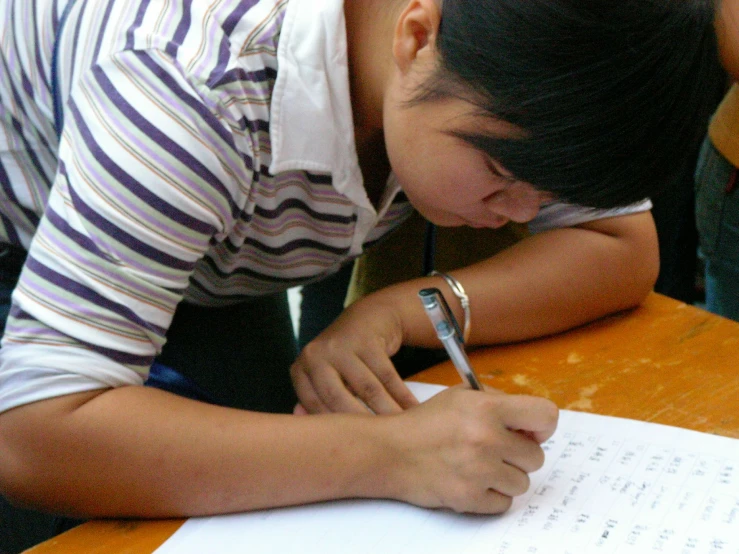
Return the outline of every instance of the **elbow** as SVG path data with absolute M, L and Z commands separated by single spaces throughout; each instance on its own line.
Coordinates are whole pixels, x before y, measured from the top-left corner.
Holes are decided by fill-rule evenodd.
M 658 279 L 660 271 L 660 261 L 658 248 L 656 246 L 650 251 L 643 253 L 640 269 L 634 277 L 633 289 L 632 306 L 636 306 L 642 303 L 651 292 L 653 291 Z
M 624 308 L 633 308 L 643 303 L 649 294 L 653 291 L 658 279 L 660 270 L 660 258 L 656 236 L 654 242 L 646 241 L 638 246 L 627 259 L 627 263 L 623 272 L 627 286 L 621 288 L 624 292 L 623 299 L 625 303 Z
M 19 437 L 20 431 L 13 424 L 13 418 L 5 414 L 0 414 L 0 495 L 13 505 L 25 508 L 35 508 L 34 495 L 34 486 L 39 484 L 39 477 L 34 469 L 33 464 L 29 463 L 23 449 L 19 447 L 19 441 L 13 437 Z
M 654 289 L 660 273 L 660 256 L 658 236 L 651 214 L 647 213 L 633 216 L 627 216 L 629 223 L 620 237 L 621 253 L 619 265 L 620 269 L 616 274 L 622 282 L 620 288 L 623 308 L 628 309 L 640 305 Z
M 75 397 L 87 398 L 90 392 L 82 395 L 73 395 L 35 402 L 17 407 L 0 414 L 0 494 L 15 506 L 50 512 L 67 513 L 69 509 L 66 501 L 77 492 L 64 482 L 76 468 L 74 449 L 79 446 L 66 446 L 73 432 L 68 423 L 75 406 L 79 405 Z

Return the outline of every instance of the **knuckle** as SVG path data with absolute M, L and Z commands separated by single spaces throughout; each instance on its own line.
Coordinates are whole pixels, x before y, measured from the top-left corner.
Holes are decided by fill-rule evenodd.
M 342 396 L 341 391 L 329 385 L 329 386 L 324 385 L 318 392 L 319 397 L 326 406 L 332 409 L 339 407 L 342 403 Z
M 459 436 L 466 445 L 474 451 L 488 448 L 495 443 L 494 435 L 490 433 L 489 429 L 479 421 L 467 419 L 459 427 Z
M 477 495 L 467 483 L 462 482 L 458 482 L 449 490 L 449 495 L 445 503 L 446 507 L 458 513 L 464 513 L 470 511 L 472 505 L 474 504 L 473 499 Z
M 320 352 L 324 349 L 318 342 L 314 340 L 305 345 L 301 351 L 299 359 L 305 359 L 307 360 L 316 359 L 320 356 Z M 310 365 L 309 363 L 305 365 Z
M 394 368 L 381 367 L 375 370 L 375 374 L 382 385 L 387 386 L 393 383 L 396 378 L 398 378 L 398 375 Z
M 301 376 L 306 375 L 306 367 L 298 360 L 292 364 L 289 369 L 290 374 L 293 380 L 293 381 Z
M 374 399 L 381 396 L 382 388 L 378 383 L 371 381 L 361 381 L 357 386 L 355 390 L 357 395 L 364 399 Z

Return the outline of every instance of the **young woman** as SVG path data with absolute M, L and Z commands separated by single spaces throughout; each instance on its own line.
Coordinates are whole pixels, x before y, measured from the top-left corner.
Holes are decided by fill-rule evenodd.
M 255 377 L 253 391 L 287 377 L 287 370 L 264 375 L 261 366 L 280 350 L 260 339 L 272 335 L 272 308 L 250 301 L 329 274 L 376 242 L 416 209 L 436 225 L 486 227 L 533 220 L 544 203 L 547 231 L 456 275 L 470 295 L 474 320 L 471 344 L 522 339 L 561 330 L 639 302 L 655 282 L 657 248 L 647 200 L 679 160 L 693 130 L 705 118 L 700 87 L 715 58 L 710 1 L 488 0 L 218 0 L 214 2 L 94 0 L 0 0 L 0 12 L 10 24 L 2 32 L 1 240 L 15 257 L 27 255 L 16 286 L 9 265 L 5 288 L 15 287 L 0 355 L 0 489 L 10 500 L 51 512 L 84 516 L 193 516 L 348 497 L 386 497 L 426 506 L 485 513 L 504 511 L 544 460 L 539 444 L 554 432 L 558 409 L 546 399 L 453 389 L 418 407 L 388 359 L 402 344 L 434 346 L 437 340 L 416 296 L 420 287 L 443 282 L 434 276 L 380 290 L 357 303 L 295 363 L 296 395 L 309 412 L 341 412 L 317 417 L 268 414 L 196 401 L 143 385 L 152 363 L 204 365 L 230 390 L 231 365 Z M 265 409 L 289 410 L 295 401 L 281 390 Z M 199 347 L 221 355 L 213 364 Z

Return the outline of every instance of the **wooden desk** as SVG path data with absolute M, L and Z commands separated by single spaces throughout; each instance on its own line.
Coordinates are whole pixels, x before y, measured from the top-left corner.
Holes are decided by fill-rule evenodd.
M 650 421 L 739 438 L 739 324 L 716 316 L 657 294 L 653 294 L 638 309 L 610 317 L 561 335 L 520 344 L 484 349 L 474 352 L 470 356 L 483 381 L 510 393 L 532 394 L 550 398 L 563 408 Z M 150 554 L 182 524 L 183 520 L 142 522 L 130 521 L 90 522 L 27 551 L 36 554 Z M 449 362 L 427 370 L 413 379 L 420 381 L 452 385 L 461 381 Z

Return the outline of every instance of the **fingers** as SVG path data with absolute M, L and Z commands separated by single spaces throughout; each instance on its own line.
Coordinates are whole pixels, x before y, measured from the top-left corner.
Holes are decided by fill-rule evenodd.
M 483 489 L 477 491 L 460 495 L 464 500 L 457 503 L 451 503 L 445 507 L 460 513 L 493 514 L 499 514 L 508 510 L 511 506 L 513 501 L 513 497 L 509 495 L 503 494 L 493 489 Z
M 296 362 L 291 369 L 293 384 L 300 402 L 307 412 L 312 414 L 337 412 L 356 413 L 365 413 L 369 411 L 368 407 L 358 400 L 347 388 L 337 372 L 330 367 L 314 368 L 310 371 L 306 371 L 305 366 Z
M 359 398 L 377 414 L 384 414 L 397 413 L 418 404 L 417 400 L 400 377 L 391 361 L 385 354 L 374 351 L 366 354 L 359 359 L 357 364 L 352 367 L 347 367 L 343 374 L 348 386 L 355 394 Z
M 343 412 L 366 413 L 368 410 L 378 414 L 398 413 L 419 403 L 400 377 L 385 353 L 372 352 L 366 353 L 364 357 L 351 353 L 330 357 L 327 361 L 325 355 L 315 355 L 312 351 L 304 352 L 291 369 L 293 383 L 301 403 L 311 413 Z
M 552 402 L 542 398 L 518 395 L 508 395 L 500 399 L 504 406 L 500 413 L 503 422 L 509 429 L 518 430 L 540 444 L 549 439 L 556 430 L 559 414 L 557 406 Z
M 504 462 L 510 466 L 524 473 L 531 473 L 537 471 L 544 465 L 545 459 L 544 453 L 538 443 L 527 436 L 519 432 L 508 430 L 506 437 L 501 443 L 501 449 L 499 454 Z M 506 491 L 498 489 L 502 492 Z

